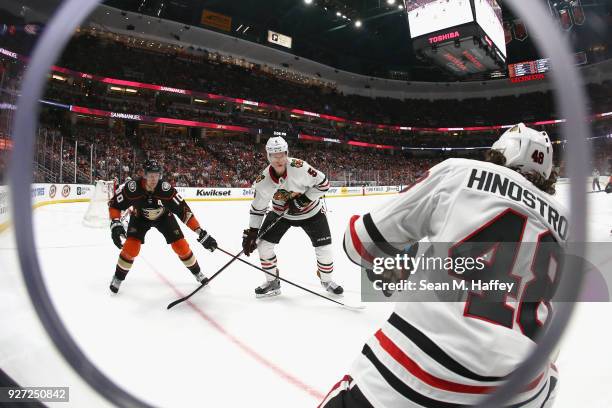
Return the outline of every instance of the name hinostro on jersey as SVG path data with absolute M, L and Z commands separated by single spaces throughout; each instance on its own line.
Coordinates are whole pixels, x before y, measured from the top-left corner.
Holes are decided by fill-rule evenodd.
M 475 190 L 495 194 L 523 204 L 531 209 L 538 210 L 543 219 L 559 236 L 562 240 L 566 241 L 568 230 L 568 219 L 541 197 L 545 194 L 540 192 L 535 193 L 522 185 L 503 175 L 490 171 L 479 169 L 472 169 L 470 176 L 467 183 L 467 187 Z

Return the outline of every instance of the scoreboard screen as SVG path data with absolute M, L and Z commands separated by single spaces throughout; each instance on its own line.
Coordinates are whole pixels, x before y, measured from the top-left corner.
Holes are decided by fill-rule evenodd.
M 470 0 L 413 0 L 406 3 L 406 9 L 408 16 L 411 38 L 418 37 L 438 31 L 454 27 L 474 21 Z
M 497 0 L 474 0 L 476 16 L 476 22 L 495 45 L 504 57 L 506 57 L 506 46 L 502 15 L 502 10 Z
M 542 74 L 548 72 L 550 69 L 550 61 L 547 59 L 538 59 L 538 60 L 513 64 L 508 65 L 509 74 L 510 78 L 520 77 L 528 75 Z
M 538 59 L 538 60 L 512 64 L 508 65 L 509 74 L 510 78 L 516 78 L 531 75 L 543 74 L 549 71 L 551 67 L 549 59 Z M 585 51 L 582 51 L 574 54 L 574 58 L 576 66 L 584 65 L 588 63 Z
M 501 11 L 498 0 L 406 0 L 405 5 L 413 47 L 420 56 L 447 70 L 452 72 L 457 76 L 469 76 L 507 68 L 506 59 L 505 41 Z

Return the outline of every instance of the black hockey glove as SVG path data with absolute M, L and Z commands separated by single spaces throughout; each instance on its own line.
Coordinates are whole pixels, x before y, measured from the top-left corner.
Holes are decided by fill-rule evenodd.
M 215 239 L 203 229 L 199 229 L 199 235 L 197 239 L 197 240 L 203 247 L 211 252 L 214 252 L 217 248 L 217 243 Z
M 290 200 L 290 206 L 299 211 L 301 211 L 307 207 L 312 201 L 306 195 L 302 194 Z
M 122 250 L 123 244 L 121 240 L 121 237 L 126 238 L 126 232 L 124 226 L 119 219 L 112 220 L 110 226 L 112 239 L 116 247 Z
M 243 236 L 242 245 L 243 251 L 246 256 L 250 256 L 257 247 L 257 243 L 256 243 L 259 230 L 258 228 L 250 228 L 243 231 Z

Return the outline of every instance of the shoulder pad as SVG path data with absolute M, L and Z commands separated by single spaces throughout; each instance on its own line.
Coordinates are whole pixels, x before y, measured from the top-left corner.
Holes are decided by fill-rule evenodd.
M 291 168 L 292 167 L 299 168 L 303 167 L 304 163 L 304 161 L 299 159 L 292 159 L 290 163 Z
M 174 194 L 175 190 L 169 182 L 165 181 L 159 183 L 156 189 L 156 194 L 160 196 L 161 197 L 166 198 L 170 197 Z
M 265 179 L 265 175 L 262 173 L 258 175 L 254 182 L 256 184 L 264 180 Z

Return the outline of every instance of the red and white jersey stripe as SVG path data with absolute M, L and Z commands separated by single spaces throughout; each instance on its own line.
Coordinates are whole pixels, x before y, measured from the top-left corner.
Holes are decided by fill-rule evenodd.
M 517 242 L 513 256 L 501 256 L 497 245 L 492 246 L 491 262 L 504 259 L 513 260 L 507 269 L 509 279 L 516 283 L 516 289 L 511 296 L 489 304 L 478 303 L 482 293 L 470 293 L 466 301 L 398 302 L 392 315 L 368 341 L 348 374 L 373 407 L 457 407 L 474 405 L 501 384 L 535 347 L 538 333 L 546 326 L 554 310 L 554 303 L 544 298 L 539 302 L 524 300 L 527 293 L 536 287 L 554 284 L 560 273 L 558 259 L 562 254 L 567 236 L 567 212 L 552 196 L 541 191 L 517 172 L 501 166 L 475 160 L 449 159 L 431 169 L 419 181 L 383 206 L 365 215 L 352 217 L 344 237 L 344 248 L 350 260 L 366 269 L 371 268 L 374 258 L 397 255 L 408 244 L 426 239 L 430 242 L 450 243 L 459 248 L 462 243 L 480 239 L 479 243 Z M 514 402 L 518 407 L 540 407 L 550 399 L 556 384 L 556 375 L 552 367 L 543 367 L 541 373 L 533 378 Z M 541 253 L 540 245 L 519 244 L 548 242 L 560 252 Z M 448 251 L 437 255 L 434 250 L 433 256 L 448 257 Z M 410 279 L 418 279 L 418 271 Z

